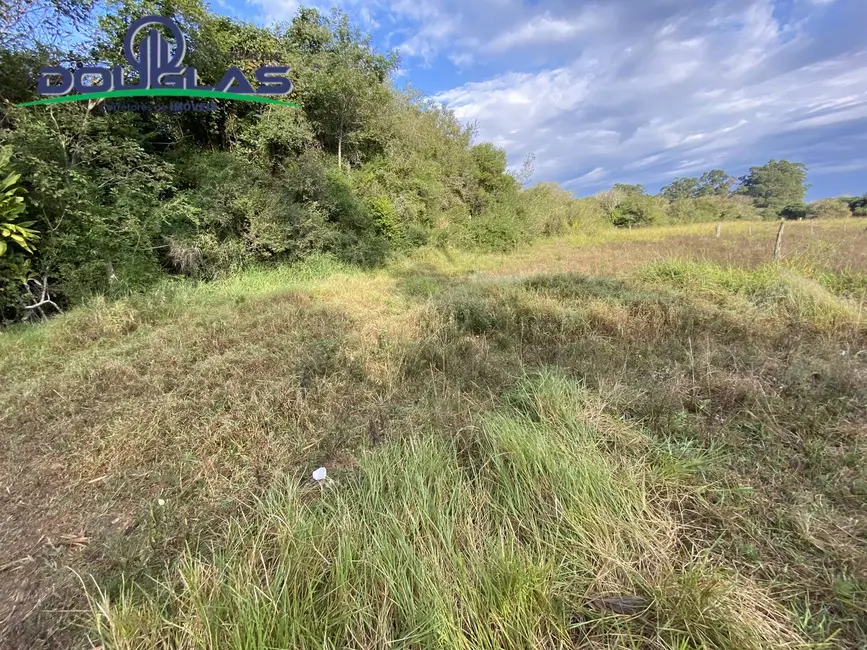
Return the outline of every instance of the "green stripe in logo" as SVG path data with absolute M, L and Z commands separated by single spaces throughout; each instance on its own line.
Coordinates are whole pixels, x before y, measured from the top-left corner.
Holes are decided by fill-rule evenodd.
M 298 104 L 294 102 L 287 102 L 262 96 L 241 94 L 222 91 L 175 88 L 157 88 L 153 89 L 137 89 L 109 91 L 60 96 L 16 104 L 16 106 L 21 107 L 97 99 L 120 97 L 170 96 L 177 97 L 194 97 L 226 99 L 262 103 L 298 108 Z

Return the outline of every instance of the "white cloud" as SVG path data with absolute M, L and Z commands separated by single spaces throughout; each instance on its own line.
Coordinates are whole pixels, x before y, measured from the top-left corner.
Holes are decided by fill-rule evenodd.
M 435 79 L 470 79 L 433 97 L 451 107 L 462 121 L 479 121 L 480 137 L 507 147 L 512 165 L 519 165 L 529 152 L 536 152 L 536 180 L 558 180 L 579 191 L 594 191 L 615 180 L 649 183 L 720 166 L 739 168 L 775 157 L 797 157 L 820 170 L 853 168 L 867 142 L 857 135 L 867 133 L 867 57 L 862 30 L 867 21 L 867 3 L 863 0 L 483 0 L 311 0 L 323 10 L 335 5 L 350 12 L 363 29 L 378 29 L 399 52 L 408 78 L 422 65 L 434 71 Z M 269 18 L 287 18 L 297 9 L 297 0 L 253 0 Z
M 799 152 L 820 169 L 861 169 L 850 163 L 822 163 L 823 157 L 849 155 L 857 148 L 841 132 L 856 129 L 867 133 L 867 52 L 852 48 L 831 58 L 811 49 L 820 42 L 809 33 L 809 16 L 796 16 L 783 25 L 770 0 L 718 0 L 703 17 L 689 9 L 644 28 L 629 24 L 598 35 L 589 33 L 568 64 L 532 73 L 505 73 L 439 93 L 435 98 L 451 107 L 461 120 L 478 120 L 481 139 L 508 140 L 513 165 L 531 151 L 537 154 L 536 180 L 558 180 L 579 191 L 594 191 L 620 173 L 646 183 L 727 164 L 738 168 Z M 544 12 L 525 32 L 505 31 L 500 42 L 514 44 L 531 33 L 530 27 L 555 20 Z M 825 145 L 842 137 L 840 150 L 832 152 Z
M 291 18 L 296 12 L 301 5 L 298 0 L 250 0 L 250 4 L 259 7 L 261 13 L 260 17 L 265 23 L 270 23 Z
M 751 5 L 745 15 L 739 32 L 741 47 L 737 49 L 723 61 L 724 69 L 724 74 L 732 78 L 737 78 L 761 64 L 778 43 L 780 28 L 773 15 L 773 3 L 769 0 L 764 0 Z
M 575 110 L 587 97 L 587 91 L 590 81 L 588 77 L 569 69 L 556 69 L 538 74 L 508 74 L 486 82 L 470 84 L 435 96 L 434 100 L 449 105 L 459 119 L 465 122 L 480 121 L 484 138 L 504 147 L 508 141 L 508 149 L 514 162 L 524 157 L 530 150 L 527 141 L 528 136 L 540 142 L 557 142 L 559 137 L 570 136 L 568 132 L 544 132 L 546 122 Z M 537 146 L 536 153 L 542 153 Z M 529 130 L 528 125 L 535 125 Z
M 528 22 L 498 36 L 486 48 L 492 52 L 504 52 L 518 46 L 542 42 L 555 42 L 569 39 L 579 33 L 585 26 L 579 22 L 552 18 L 549 12 L 532 19 Z
M 815 165 L 810 168 L 811 173 L 818 174 L 830 174 L 856 171 L 867 170 L 867 159 L 861 158 L 862 159 L 853 160 L 847 163 L 833 164 Z
M 593 182 L 601 180 L 606 177 L 607 173 L 603 167 L 596 167 L 569 182 L 574 183 L 578 183 Z
M 438 51 L 435 44 L 448 38 L 456 32 L 459 23 L 456 18 L 438 17 L 425 23 L 421 29 L 409 39 L 400 44 L 397 49 L 400 54 L 409 57 L 420 57 L 427 60 L 431 59 Z

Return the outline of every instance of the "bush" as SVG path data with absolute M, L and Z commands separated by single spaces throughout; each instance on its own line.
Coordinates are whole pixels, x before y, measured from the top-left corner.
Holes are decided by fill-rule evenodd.
M 668 208 L 668 217 L 671 222 L 676 223 L 687 223 L 713 221 L 718 220 L 718 211 L 705 200 L 690 198 L 683 198 L 672 201 Z
M 707 197 L 677 199 L 671 202 L 668 207 L 668 219 L 674 223 L 691 223 L 746 219 L 757 218 L 757 213 L 748 197 L 738 196 L 729 197 L 715 196 L 705 196 Z
M 604 228 L 611 228 L 611 223 L 598 197 L 586 197 L 575 200 L 574 204 L 575 216 L 575 220 L 573 228 L 582 232 L 592 233 Z
M 391 200 L 386 196 L 381 195 L 369 200 L 368 207 L 372 215 L 379 233 L 386 237 L 392 243 L 402 247 L 404 238 L 399 216 Z
M 806 214 L 807 218 L 814 219 L 818 218 L 825 219 L 834 219 L 851 217 L 852 213 L 847 202 L 841 199 L 824 199 L 812 203 L 807 206 Z
M 842 199 L 848 206 L 853 216 L 860 217 L 867 216 L 867 195 L 860 197 L 846 197 Z
M 574 198 L 571 193 L 564 190 L 552 183 L 541 183 L 521 193 L 520 198 L 521 208 L 525 212 L 527 221 L 534 233 L 538 235 L 549 236 L 559 234 L 576 225 L 579 219 L 579 211 Z
M 612 224 L 618 227 L 637 226 L 647 226 L 665 221 L 664 200 L 657 197 L 630 193 L 617 197 L 616 205 L 609 214 Z
M 794 220 L 804 219 L 807 215 L 807 205 L 800 203 L 802 204 L 791 204 L 786 206 L 779 211 L 779 217 L 783 219 Z M 767 211 L 772 215 L 773 210 Z
M 511 211 L 488 211 L 481 216 L 470 219 L 463 228 L 458 237 L 460 244 L 467 248 L 501 252 L 512 250 L 521 244 L 530 241 L 532 236 L 527 227 L 526 223 L 519 214 Z
M 11 109 L 8 117 L 11 128 L 0 130 L 0 140 L 12 146 L 15 163 L 28 196 L 24 217 L 42 237 L 30 265 L 34 276 L 49 279 L 51 295 L 60 306 L 77 303 L 96 292 L 119 295 L 148 286 L 161 273 L 156 246 L 165 224 L 158 210 L 160 203 L 171 190 L 172 165 L 148 152 L 140 143 L 122 136 L 129 124 L 130 116 L 105 117 L 85 128 L 75 107 L 59 107 L 52 115 L 23 109 Z M 58 130 L 75 136 L 65 140 L 58 136 Z

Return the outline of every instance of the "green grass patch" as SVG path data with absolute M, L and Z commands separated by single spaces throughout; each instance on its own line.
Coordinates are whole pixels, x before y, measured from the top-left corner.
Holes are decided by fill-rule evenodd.
M 348 648 L 522 648 L 586 646 L 743 648 L 794 647 L 801 640 L 786 615 L 761 592 L 699 556 L 683 553 L 678 547 L 679 527 L 668 511 L 676 494 L 657 487 L 647 459 L 605 453 L 605 436 L 581 418 L 582 391 L 560 377 L 547 375 L 523 381 L 514 392 L 516 408 L 500 410 L 482 419 L 478 427 L 458 437 L 410 437 L 361 456 L 358 467 L 319 487 L 306 480 L 293 480 L 259 500 L 244 517 L 233 519 L 214 547 L 187 550 L 170 572 L 153 584 L 129 585 L 115 598 L 93 591 L 94 624 L 105 648 L 161 647 L 242 648 L 305 647 Z
M 820 283 L 790 267 L 771 264 L 751 269 L 696 262 L 662 261 L 650 265 L 637 274 L 643 281 L 656 282 L 710 298 L 723 305 L 733 297 L 743 299 L 761 311 L 786 317 L 791 321 L 810 324 L 819 329 L 853 326 L 861 327 L 861 305 L 842 299 L 826 287 L 837 289 L 858 284 L 860 279 L 852 281 L 845 278 L 834 282 L 827 280 L 828 272 L 820 275 L 826 280 Z

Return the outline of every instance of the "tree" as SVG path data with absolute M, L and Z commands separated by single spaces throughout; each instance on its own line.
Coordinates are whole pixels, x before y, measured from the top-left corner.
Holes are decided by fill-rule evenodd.
M 486 193 L 494 193 L 502 189 L 508 181 L 506 177 L 507 153 L 491 143 L 482 143 L 472 147 L 471 152 L 472 158 L 475 164 L 475 179 L 481 189 Z
M 348 144 L 358 156 L 361 144 L 375 126 L 377 114 L 392 98 L 385 84 L 391 71 L 396 67 L 398 60 L 395 54 L 384 56 L 374 53 L 369 37 L 363 37 L 349 26 L 347 14 L 336 12 L 330 21 L 321 17 L 314 10 L 299 14 L 288 34 L 290 40 L 307 42 L 307 46 L 317 49 L 315 56 L 319 69 L 317 74 L 308 78 L 309 91 L 305 104 L 306 111 L 312 118 L 328 147 L 337 154 L 338 166 L 342 168 Z M 322 27 L 328 27 L 332 33 L 331 42 L 311 44 L 308 38 L 293 31 L 319 34 Z
M 522 187 L 526 187 L 530 182 L 535 172 L 535 153 L 531 152 L 526 157 L 519 171 L 515 174 L 515 178 Z
M 739 179 L 740 185 L 738 192 L 753 199 L 757 207 L 766 209 L 772 213 L 778 214 L 788 206 L 797 206 L 803 204 L 807 188 L 806 184 L 807 168 L 804 164 L 791 162 L 786 160 L 771 160 L 766 165 L 759 167 L 751 167 L 749 173 Z
M 1 0 L 0 6 L 0 50 L 17 50 L 27 47 L 52 44 L 84 24 L 94 3 L 94 0 Z
M 644 186 L 639 184 L 632 184 L 616 183 L 613 188 L 614 191 L 622 193 L 628 196 L 643 196 L 646 194 Z
M 730 195 L 732 187 L 737 179 L 728 175 L 724 170 L 715 169 L 704 173 L 700 178 L 690 177 L 679 178 L 669 185 L 662 188 L 660 194 L 665 198 L 671 201 L 690 198 L 699 198 L 711 196 L 719 196 L 726 197 Z
M 799 220 L 807 217 L 807 206 L 803 203 L 794 203 L 785 206 L 777 212 L 782 219 L 795 220 Z
M 613 196 L 609 198 L 609 203 L 606 207 L 607 215 L 612 224 L 619 227 L 632 226 L 642 226 L 660 222 L 665 218 L 665 201 L 657 197 L 634 192 L 625 193 L 621 190 L 610 192 Z
M 728 196 L 737 180 L 721 169 L 714 169 L 707 172 L 703 173 L 695 190 L 694 197 L 717 196 Z
M 515 192 L 519 187 L 518 180 L 506 173 L 507 155 L 505 151 L 490 143 L 482 143 L 471 147 L 470 152 L 473 165 L 471 178 L 473 183 L 467 190 L 471 211 L 474 215 L 480 215 L 492 202 L 503 198 L 508 194 Z
M 677 179 L 670 184 L 662 188 L 660 192 L 662 196 L 670 201 L 674 201 L 681 199 L 694 198 L 699 186 L 699 179 L 694 177 L 686 177 Z

